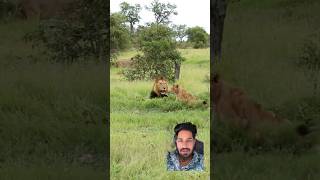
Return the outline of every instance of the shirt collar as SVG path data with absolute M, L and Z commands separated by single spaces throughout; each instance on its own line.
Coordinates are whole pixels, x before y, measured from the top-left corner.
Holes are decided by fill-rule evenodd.
M 178 150 L 174 151 L 175 158 L 174 159 L 175 162 L 173 163 L 176 164 L 178 167 L 178 169 L 185 170 L 187 170 L 196 165 L 194 164 L 197 163 L 199 156 L 197 152 L 195 151 L 193 151 L 193 156 L 190 162 L 185 166 L 180 166 L 179 157 L 178 151 L 176 151 Z

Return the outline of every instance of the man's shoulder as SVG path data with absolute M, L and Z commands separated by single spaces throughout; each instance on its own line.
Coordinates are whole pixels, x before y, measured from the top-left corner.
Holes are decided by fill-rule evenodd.
M 177 156 L 175 152 L 176 151 L 169 152 L 168 150 L 167 157 L 167 170 L 177 170 L 178 165 L 177 164 Z
M 201 154 L 195 152 L 195 156 L 196 156 L 194 160 L 194 164 L 193 169 L 198 171 L 202 171 L 204 168 L 204 164 L 203 166 L 204 160 L 204 156 Z
M 176 155 L 175 151 L 168 151 L 167 154 L 167 158 L 175 157 Z

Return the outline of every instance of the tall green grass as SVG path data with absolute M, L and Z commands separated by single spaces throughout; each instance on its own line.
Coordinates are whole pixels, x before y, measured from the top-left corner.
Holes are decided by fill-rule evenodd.
M 224 28 L 223 47 L 223 55 L 222 62 L 215 64 L 215 71 L 219 72 L 222 78 L 235 86 L 242 87 L 249 95 L 253 99 L 267 109 L 272 110 L 282 117 L 296 123 L 302 123 L 309 121 L 319 126 L 319 109 L 315 102 L 319 102 L 317 98 L 312 98 L 312 84 L 304 73 L 302 69 L 294 64 L 301 54 L 301 49 L 305 40 L 315 33 L 319 33 L 320 25 L 319 3 L 315 1 L 291 1 L 281 0 L 259 1 L 244 0 L 237 3 L 229 4 Z M 220 126 L 215 126 L 218 136 L 215 143 L 220 143 L 220 147 L 227 148 L 214 155 L 215 169 L 214 179 L 319 179 L 319 157 L 319 143 L 319 132 L 316 131 L 305 137 L 296 137 L 288 134 L 277 134 L 267 130 L 268 135 L 266 141 L 267 148 L 257 146 L 254 150 L 246 149 L 247 142 L 242 133 Z M 312 143 L 313 148 L 306 150 L 300 149 Z
M 24 35 L 36 28 L 37 22 L 17 20 L 0 25 L 1 42 L 0 47 L 0 151 L 0 179 L 86 179 L 90 177 L 96 179 L 106 179 L 106 146 L 108 142 L 106 128 L 106 81 L 107 77 L 104 63 L 75 64 L 68 66 L 61 64 L 50 64 L 45 57 L 23 40 Z

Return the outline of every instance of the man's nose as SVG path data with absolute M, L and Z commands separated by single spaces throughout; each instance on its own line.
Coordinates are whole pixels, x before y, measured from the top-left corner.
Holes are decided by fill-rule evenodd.
M 187 142 L 183 142 L 182 145 L 183 148 L 187 148 L 187 144 L 189 144 Z

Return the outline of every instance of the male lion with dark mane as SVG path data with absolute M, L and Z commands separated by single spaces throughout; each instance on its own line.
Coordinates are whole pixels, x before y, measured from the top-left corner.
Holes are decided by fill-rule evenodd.
M 166 79 L 162 76 L 161 76 L 157 78 L 156 78 L 154 83 L 153 86 L 152 90 L 150 94 L 150 98 L 167 97 L 168 97 L 167 92 L 168 94 L 168 84 Z

